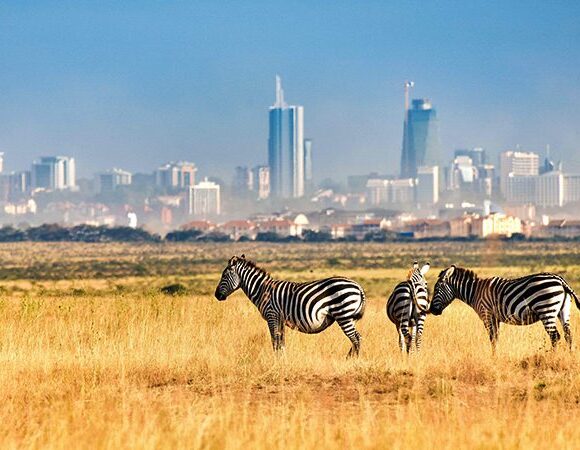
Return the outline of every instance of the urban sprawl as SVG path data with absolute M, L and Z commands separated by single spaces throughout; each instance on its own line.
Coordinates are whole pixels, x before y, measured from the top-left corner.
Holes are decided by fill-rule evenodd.
M 0 216 L 2 224 L 20 228 L 52 222 L 66 227 L 80 225 L 141 227 L 162 235 L 174 230 L 192 231 L 191 237 L 241 240 L 256 239 L 361 240 L 463 238 L 573 238 L 580 237 L 580 220 L 576 220 L 580 203 L 580 174 L 569 173 L 550 159 L 549 146 L 542 154 L 517 148 L 502 151 L 496 164 L 491 164 L 484 148 L 457 149 L 446 154 L 440 149 L 437 113 L 429 99 L 409 99 L 412 82 L 405 82 L 405 113 L 400 168 L 397 176 L 376 173 L 348 176 L 346 184 L 328 179 L 317 183 L 312 162 L 313 140 L 304 136 L 304 108 L 286 103 L 280 78 L 276 76 L 276 100 L 269 110 L 269 130 L 266 164 L 250 167 L 235 167 L 231 183 L 209 176 L 200 179 L 196 165 L 188 161 L 168 162 L 150 173 L 134 173 L 116 168 L 97 174 L 93 179 L 77 179 L 74 156 L 46 156 L 32 162 L 30 170 L 8 173 L 3 172 L 4 153 L 0 153 Z

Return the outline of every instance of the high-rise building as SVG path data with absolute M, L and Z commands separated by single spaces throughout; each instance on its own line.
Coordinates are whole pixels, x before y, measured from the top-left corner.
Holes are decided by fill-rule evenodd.
M 414 205 L 415 195 L 416 180 L 412 178 L 398 179 L 371 178 L 367 181 L 366 190 L 367 200 L 370 205 L 377 206 L 391 206 L 406 207 L 410 208 Z
M 312 192 L 314 187 L 313 184 L 313 176 L 312 153 L 312 139 L 304 139 L 304 168 L 305 190 L 308 192 Z
M 253 189 L 257 194 L 258 199 L 263 200 L 269 197 L 270 193 L 270 170 L 269 166 L 257 166 L 252 169 L 253 177 Z
M 580 202 L 580 174 L 564 174 L 564 204 L 575 203 Z
M 401 161 L 401 178 L 416 178 L 418 166 L 431 166 L 439 164 L 439 126 L 436 112 L 429 99 L 413 99 L 411 108 L 406 110 L 406 114 L 404 128 L 403 145 Z
M 164 164 L 157 169 L 155 173 L 155 178 L 157 186 L 164 188 L 175 189 L 186 189 L 195 184 L 195 176 L 197 169 L 194 163 L 183 161 L 178 162 L 172 162 Z
M 550 207 L 560 207 L 564 205 L 565 190 L 564 181 L 564 175 L 559 171 L 550 171 L 536 177 L 537 182 L 536 193 L 536 200 L 534 203 L 539 206 Z
M 220 184 L 212 182 L 206 178 L 198 184 L 189 187 L 188 192 L 188 214 L 203 218 L 214 217 L 220 215 L 221 209 Z
M 0 152 L 0 174 L 3 173 L 4 169 L 4 152 Z
M 292 106 L 285 103 L 280 77 L 276 75 L 276 101 L 269 111 L 268 164 L 270 168 L 270 182 L 272 195 L 279 198 L 303 197 L 304 193 L 304 144 L 303 119 L 304 111 L 302 106 Z
M 245 166 L 238 166 L 235 168 L 233 184 L 234 194 L 239 195 L 243 195 L 249 191 L 253 190 L 254 186 L 253 177 L 253 171 Z
M 116 190 L 118 186 L 131 185 L 132 181 L 132 173 L 116 168 L 112 169 L 98 174 L 96 180 L 99 193 L 112 192 Z
M 475 167 L 482 166 L 486 164 L 486 154 L 484 149 L 480 147 L 478 147 L 471 149 L 455 149 L 454 154 L 455 158 L 462 156 L 466 156 L 470 158 L 472 162 Z
M 514 177 L 520 177 L 535 176 L 539 174 L 539 156 L 537 153 L 516 151 L 505 151 L 500 154 L 500 188 L 503 195 L 507 197 L 508 183 L 512 182 Z
M 32 187 L 38 189 L 58 190 L 73 189 L 76 187 L 76 170 L 74 158 L 65 156 L 52 156 L 48 157 L 42 157 L 38 160 L 33 162 L 31 173 L 32 175 Z
M 431 206 L 439 201 L 439 166 L 420 166 L 417 171 L 416 201 L 419 208 L 427 207 Z
M 10 191 L 12 194 L 19 195 L 25 194 L 29 192 L 32 186 L 31 183 L 31 171 L 21 171 L 19 172 L 13 172 L 8 175 L 10 187 Z

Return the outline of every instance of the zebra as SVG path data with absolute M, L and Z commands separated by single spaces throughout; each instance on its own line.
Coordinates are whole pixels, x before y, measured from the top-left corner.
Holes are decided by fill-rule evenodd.
M 355 321 L 363 317 L 366 301 L 365 294 L 361 286 L 355 282 L 343 277 L 333 277 L 310 282 L 300 283 L 275 279 L 243 255 L 232 257 L 223 271 L 214 296 L 220 301 L 224 300 L 239 287 L 258 309 L 267 322 L 274 352 L 285 348 L 285 326 L 309 334 L 320 333 L 336 321 L 344 333 L 353 344 L 347 356 L 358 356 L 361 343 L 361 336 L 355 327 Z
M 435 285 L 430 311 L 433 315 L 440 315 L 443 311 L 455 298 L 459 298 L 474 309 L 486 327 L 494 355 L 496 349 L 500 323 L 519 325 L 527 325 L 541 321 L 550 338 L 553 349 L 561 338 L 556 326 L 556 320 L 559 319 L 563 327 L 565 339 L 571 350 L 572 344 L 572 337 L 569 323 L 571 304 L 570 297 L 574 298 L 576 305 L 580 310 L 580 302 L 574 291 L 561 276 L 549 273 L 538 273 L 515 279 L 507 279 L 499 277 L 479 278 L 473 271 L 452 265 L 441 272 Z
M 419 270 L 419 264 L 415 261 L 412 268 L 408 273 L 407 280 L 398 284 L 394 289 L 387 301 L 386 310 L 387 315 L 391 322 L 396 326 L 399 339 L 399 346 L 402 352 L 410 352 L 414 339 L 416 350 L 419 351 L 421 346 L 424 323 L 429 306 L 429 299 L 427 285 L 425 274 L 430 270 L 430 264 L 426 263 Z

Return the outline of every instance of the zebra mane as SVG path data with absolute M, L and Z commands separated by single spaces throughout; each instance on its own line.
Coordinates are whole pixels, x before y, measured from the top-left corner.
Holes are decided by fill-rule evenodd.
M 452 276 L 456 276 L 455 275 L 459 276 L 463 278 L 478 279 L 478 276 L 473 270 L 459 267 L 456 267 L 454 272 Z
M 270 274 L 264 269 L 260 267 L 254 262 L 250 260 L 246 259 L 239 259 L 239 263 L 242 263 L 244 266 L 249 267 L 256 270 L 261 273 L 265 274 L 266 276 L 270 276 Z

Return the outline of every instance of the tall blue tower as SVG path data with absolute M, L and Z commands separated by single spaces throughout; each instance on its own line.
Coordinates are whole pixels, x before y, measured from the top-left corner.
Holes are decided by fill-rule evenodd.
M 413 99 L 411 108 L 406 110 L 406 118 L 404 128 L 403 145 L 401 161 L 401 178 L 413 178 L 417 176 L 417 169 L 422 166 L 430 166 L 439 164 L 439 149 L 440 145 L 439 136 L 439 126 L 436 112 L 429 99 Z
M 304 182 L 305 178 L 304 165 L 304 154 L 303 107 L 287 105 L 284 100 L 284 95 L 280 77 L 276 75 L 276 103 L 270 108 L 269 117 L 268 162 L 270 169 L 270 180 L 271 194 L 275 197 L 281 198 L 302 197 L 304 193 Z

